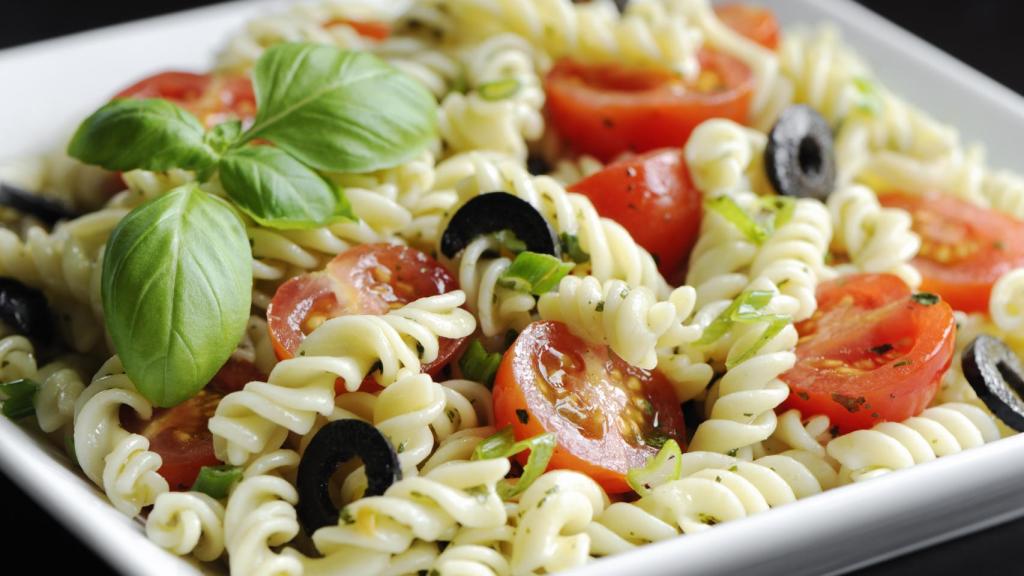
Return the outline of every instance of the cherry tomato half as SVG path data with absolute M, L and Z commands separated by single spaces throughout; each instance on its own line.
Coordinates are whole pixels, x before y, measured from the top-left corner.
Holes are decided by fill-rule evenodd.
M 738 33 L 774 52 L 778 47 L 780 39 L 780 29 L 778 21 L 771 10 L 761 7 L 738 3 L 716 6 L 714 10 L 719 19 L 726 25 Z
M 671 277 L 686 260 L 698 236 L 702 211 L 702 195 L 693 184 L 679 149 L 657 151 L 611 164 L 601 171 L 571 186 L 568 190 L 586 195 L 601 215 L 613 219 L 626 228 L 637 242 L 657 258 L 663 276 Z
M 211 127 L 230 119 L 238 119 L 245 123 L 251 121 L 256 115 L 256 102 L 251 82 L 248 77 L 203 74 L 175 71 L 169 71 L 152 76 L 142 80 L 117 94 L 116 98 L 159 98 L 168 100 L 184 108 L 195 115 L 206 127 Z
M 368 244 L 352 248 L 336 256 L 323 271 L 309 273 L 290 279 L 278 288 L 267 311 L 268 326 L 276 354 L 282 360 L 293 357 L 305 336 L 329 318 L 349 314 L 367 314 L 380 315 L 420 298 L 446 293 L 458 288 L 456 280 L 442 265 L 424 253 L 409 247 L 386 244 Z M 453 340 L 441 338 L 438 358 L 423 367 L 425 372 L 436 374 L 459 350 L 466 339 Z
M 923 411 L 937 392 L 942 375 L 950 365 L 954 349 L 955 323 L 950 305 L 931 294 L 912 295 L 901 279 L 887 274 L 866 274 L 847 277 L 821 284 L 817 290 L 818 309 L 812 317 L 796 326 L 800 336 L 795 367 L 781 376 L 792 391 L 781 409 L 798 408 L 804 417 L 816 414 L 826 414 L 841 433 L 868 428 L 882 421 L 902 421 Z
M 637 369 L 619 358 L 605 346 L 590 345 L 571 333 L 566 325 L 558 322 L 534 322 L 525 328 L 504 356 L 496 376 L 493 396 L 496 425 L 500 428 L 511 425 L 518 441 L 550 431 L 556 435 L 558 444 L 548 468 L 574 469 L 588 475 L 613 494 L 630 491 L 625 476 L 630 469 L 644 465 L 666 438 L 672 438 L 684 446 L 685 427 L 680 406 L 670 385 L 660 373 Z
M 208 428 L 208 423 L 223 395 L 218 391 L 207 388 L 188 400 L 172 408 L 155 408 L 151 420 L 142 420 L 129 408 L 121 410 L 121 423 L 127 431 L 145 436 L 150 442 L 150 450 L 160 455 L 162 459 L 162 466 L 157 472 L 166 479 L 171 489 L 177 491 L 190 489 L 203 466 L 214 466 L 222 464 L 215 458 L 212 434 Z
M 629 69 L 616 65 L 587 66 L 570 60 L 561 60 L 545 77 L 548 116 L 555 130 L 576 152 L 592 155 L 606 162 L 625 152 L 643 152 L 666 147 L 681 147 L 695 127 L 707 119 L 721 117 L 746 123 L 753 84 L 751 71 L 741 62 L 724 54 L 705 49 L 700 52 L 701 77 L 695 85 L 689 85 L 670 71 Z
M 901 193 L 885 193 L 878 198 L 883 205 L 907 210 L 913 218 L 913 230 L 921 237 L 922 245 L 913 263 L 923 276 L 922 290 L 940 294 L 954 309 L 969 312 L 984 312 L 988 310 L 990 293 L 993 285 L 1003 274 L 1015 268 L 1024 266 L 1024 222 L 990 209 L 979 207 L 965 201 L 939 194 L 932 194 L 920 196 Z

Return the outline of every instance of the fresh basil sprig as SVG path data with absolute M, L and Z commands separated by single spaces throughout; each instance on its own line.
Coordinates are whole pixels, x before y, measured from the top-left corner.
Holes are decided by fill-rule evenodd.
M 101 290 L 106 325 L 126 371 L 142 394 L 157 406 L 173 406 L 187 399 L 204 387 L 227 360 L 242 337 L 249 316 L 252 284 L 252 259 L 244 224 L 228 203 L 202 191 L 196 184 L 187 184 L 149 201 L 127 215 L 111 233 L 104 259 Z

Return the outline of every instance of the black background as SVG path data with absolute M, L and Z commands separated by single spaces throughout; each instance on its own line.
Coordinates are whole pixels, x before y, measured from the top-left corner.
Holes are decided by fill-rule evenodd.
M 1022 64 L 1020 34 L 1024 3 L 1013 0 L 956 1 L 950 0 L 863 0 L 862 3 L 1018 92 L 1024 94 L 1024 68 Z M 212 3 L 214 0 L 55 1 L 51 0 L 0 0 L 0 48 L 16 45 L 110 24 Z M 0 509 L 5 520 L 1 531 L 8 569 L 14 568 L 10 562 L 17 559 L 30 560 L 34 571 L 72 564 L 78 573 L 108 573 L 113 571 L 82 545 L 0 473 Z M 1014 548 L 1024 539 L 1024 519 L 1009 524 L 947 543 L 858 572 L 862 576 L 886 576 L 918 572 L 926 574 L 996 573 L 1019 574 Z

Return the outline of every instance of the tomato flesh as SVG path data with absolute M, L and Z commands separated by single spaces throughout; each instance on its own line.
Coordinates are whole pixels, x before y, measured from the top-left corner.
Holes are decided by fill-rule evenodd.
M 629 470 L 644 465 L 667 437 L 684 445 L 685 428 L 681 409 L 669 384 L 659 373 L 635 368 L 619 358 L 605 346 L 590 345 L 571 333 L 566 325 L 558 322 L 533 322 L 523 331 L 505 354 L 496 376 L 493 395 L 495 418 L 498 427 L 512 426 L 516 439 L 521 440 L 547 432 L 555 433 L 558 443 L 549 465 L 553 469 L 573 469 L 587 474 L 612 494 L 630 491 L 625 476 Z
M 244 123 L 251 122 L 256 113 L 256 103 L 251 81 L 246 76 L 198 74 L 176 71 L 169 71 L 146 78 L 118 93 L 116 98 L 158 98 L 167 100 L 180 106 L 192 113 L 207 127 L 211 127 L 231 119 L 238 119 Z
M 923 276 L 921 290 L 939 294 L 955 309 L 967 312 L 987 312 L 992 285 L 1004 274 L 1013 269 L 1024 266 L 1024 223 L 1007 215 L 941 194 L 915 195 L 900 193 L 885 193 L 878 198 L 883 205 L 907 210 L 913 218 L 913 230 L 921 237 L 922 245 L 913 263 Z
M 774 52 L 778 47 L 780 39 L 780 27 L 778 21 L 772 11 L 762 7 L 743 4 L 726 4 L 715 6 L 714 10 L 719 19 L 726 25 L 738 33 Z
M 327 319 L 348 314 L 381 315 L 420 298 L 446 293 L 457 289 L 457 280 L 439 263 L 422 252 L 409 247 L 386 244 L 367 244 L 352 248 L 338 255 L 321 271 L 301 275 L 287 281 L 278 288 L 267 311 L 268 325 L 276 355 L 282 360 L 293 357 L 306 336 Z M 425 372 L 436 375 L 460 349 L 466 339 L 440 338 L 438 358 L 422 367 Z M 375 386 L 369 377 L 362 387 Z
M 702 211 L 702 196 L 693 184 L 679 148 L 651 152 L 645 155 L 617 162 L 571 186 L 568 190 L 586 195 L 601 215 L 613 219 L 626 228 L 638 244 L 654 255 L 664 276 L 671 277 L 686 260 L 698 236 Z
M 725 54 L 705 49 L 699 53 L 701 77 L 695 85 L 689 85 L 670 71 L 629 69 L 616 65 L 587 66 L 570 60 L 562 60 L 555 65 L 545 78 L 548 113 L 552 126 L 568 145 L 578 153 L 590 154 L 607 163 L 624 152 L 638 153 L 666 147 L 681 147 L 694 128 L 707 119 L 720 117 L 746 123 L 753 84 L 751 72 L 743 63 Z
M 818 289 L 818 309 L 813 317 L 797 325 L 800 340 L 796 350 L 797 364 L 781 377 L 790 387 L 790 395 L 780 410 L 797 408 L 804 417 L 825 414 L 840 433 L 869 428 L 883 421 L 902 421 L 923 411 L 937 392 L 941 377 L 951 363 L 954 348 L 955 322 L 951 309 L 946 302 L 913 295 L 898 277 L 885 274 L 863 274 L 824 283 Z
M 172 491 L 185 491 L 191 488 L 203 466 L 216 466 L 221 464 L 214 454 L 212 433 L 208 430 L 208 423 L 223 395 L 215 390 L 204 389 L 190 399 L 172 408 L 155 408 L 149 421 L 141 420 L 130 408 L 121 411 L 121 423 L 127 431 L 144 435 L 150 442 L 150 450 L 161 456 L 162 466 L 157 472 L 166 479 Z

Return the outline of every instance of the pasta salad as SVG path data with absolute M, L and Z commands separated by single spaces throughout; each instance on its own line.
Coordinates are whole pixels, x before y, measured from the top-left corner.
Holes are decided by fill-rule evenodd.
M 986 164 L 981 145 L 963 143 L 955 129 L 892 94 L 830 26 L 782 31 L 771 11 L 747 4 L 712 5 L 706 0 L 321 0 L 255 19 L 227 40 L 212 71 L 166 71 L 111 90 L 112 99 L 78 124 L 65 149 L 0 166 L 0 405 L 5 416 L 50 435 L 119 511 L 142 522 L 148 539 L 172 553 L 219 564 L 234 574 L 542 574 L 566 569 L 967 450 L 1024 429 L 1024 179 Z

